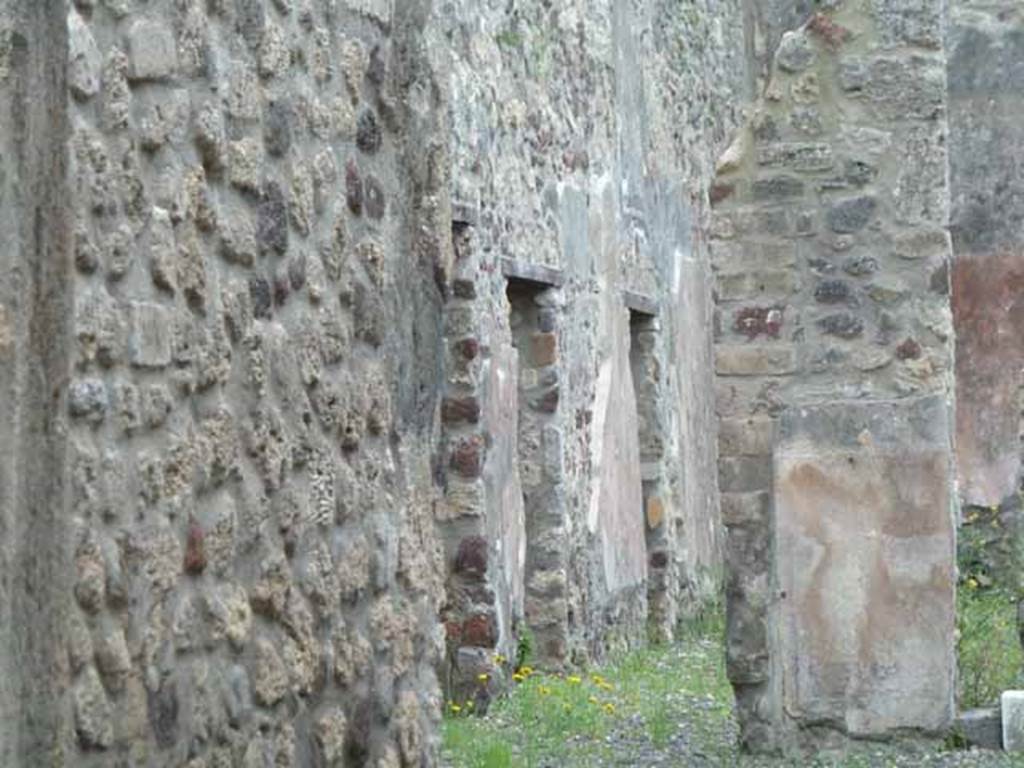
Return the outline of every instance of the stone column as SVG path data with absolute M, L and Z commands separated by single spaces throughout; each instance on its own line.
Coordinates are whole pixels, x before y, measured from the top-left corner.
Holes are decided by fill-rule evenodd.
M 62 696 L 68 685 L 63 640 L 70 590 L 71 559 L 66 547 L 69 529 L 64 516 L 66 431 L 58 404 L 68 376 L 71 307 L 66 140 L 69 131 L 66 89 L 67 35 L 64 3 L 47 0 L 0 0 L 0 229 L 0 398 L 0 634 L 0 764 L 13 767 L 60 764 L 68 723 Z
M 951 426 L 953 353 L 948 284 L 949 245 L 943 4 L 879 0 L 850 0 L 782 37 L 765 97 L 718 167 L 713 253 L 717 279 L 719 474 L 727 536 L 728 672 L 735 688 L 744 745 L 760 752 L 820 747 L 850 737 L 881 737 L 900 732 L 941 733 L 952 717 L 955 662 L 953 651 L 955 548 Z
M 996 578 L 1007 578 L 1015 586 L 1020 583 L 1021 517 L 1021 399 L 1024 365 L 1024 230 L 1024 180 L 1017 156 L 1024 137 L 1024 101 L 1019 90 L 1020 74 L 1024 69 L 1024 38 L 1018 2 L 952 2 L 948 36 L 949 61 L 951 225 L 953 243 L 952 298 L 957 343 L 957 450 L 959 485 L 966 523 L 975 523 L 971 537 L 985 543 L 986 559 Z

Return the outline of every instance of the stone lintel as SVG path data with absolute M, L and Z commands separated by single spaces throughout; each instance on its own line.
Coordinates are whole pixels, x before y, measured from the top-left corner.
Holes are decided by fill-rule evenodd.
M 540 286 L 559 288 L 565 284 L 564 272 L 560 269 L 537 264 L 533 264 L 505 257 L 502 261 L 502 273 L 507 278 L 520 280 L 536 284 Z
M 479 210 L 477 206 L 465 201 L 452 201 L 451 212 L 452 223 L 458 225 L 473 227 L 477 226 L 479 222 Z
M 632 311 L 642 314 L 652 316 L 657 316 L 659 309 L 656 299 L 648 295 L 629 290 L 623 290 L 622 295 L 625 306 Z

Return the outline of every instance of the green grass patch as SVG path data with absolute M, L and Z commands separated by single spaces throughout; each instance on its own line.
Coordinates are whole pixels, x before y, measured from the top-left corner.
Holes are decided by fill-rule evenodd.
M 442 732 L 445 762 L 455 768 L 535 768 L 539 766 L 592 766 L 621 754 L 622 743 L 645 743 L 656 749 L 666 748 L 680 733 L 687 711 L 701 710 L 700 727 L 689 727 L 685 738 L 707 740 L 706 754 L 735 751 L 730 726 L 732 694 L 726 677 L 722 649 L 723 618 L 717 606 L 687 621 L 680 629 L 681 642 L 634 651 L 602 667 L 567 675 L 546 674 L 526 666 L 520 669 L 513 691 L 493 704 L 486 717 L 476 717 L 468 706 L 449 703 Z M 610 744 L 610 736 L 618 742 L 617 752 Z
M 1017 604 L 1021 594 L 1019 539 L 1016 530 L 1005 530 L 999 508 L 969 508 L 958 536 L 958 562 L 961 578 L 957 593 L 957 613 L 958 697 L 961 710 L 995 704 L 1004 690 L 1018 688 L 1023 684 L 1022 667 L 1024 661 L 1017 626 Z
M 712 606 L 681 624 L 676 643 L 633 651 L 603 666 L 571 675 L 551 675 L 525 669 L 508 695 L 494 702 L 486 716 L 478 718 L 466 704 L 448 707 L 443 726 L 443 765 L 452 768 L 572 768 L 650 764 L 651 754 L 668 759 L 667 765 L 697 765 L 707 768 L 790 768 L 873 768 L 877 766 L 945 766 L 942 743 L 853 745 L 849 753 L 801 760 L 743 756 L 737 746 L 737 728 L 732 715 L 733 695 L 726 676 L 723 647 L 724 623 L 722 606 Z M 1016 633 L 1016 604 L 1010 590 L 996 586 L 984 587 L 966 573 L 958 595 L 958 644 L 962 708 L 990 703 L 1007 687 L 1024 687 L 1020 673 L 1022 656 Z M 1020 766 L 1024 761 L 994 752 L 968 764 L 991 766 Z M 947 751 L 961 746 L 952 739 L 944 745 Z M 523 647 L 519 654 L 527 658 L 530 649 Z
M 1020 688 L 1024 682 L 1021 672 L 1024 660 L 1018 635 L 1016 619 L 1017 599 L 1004 588 L 982 588 L 974 577 L 968 577 L 959 587 L 957 599 L 957 649 L 959 668 L 959 702 L 962 709 L 996 704 L 1003 690 Z

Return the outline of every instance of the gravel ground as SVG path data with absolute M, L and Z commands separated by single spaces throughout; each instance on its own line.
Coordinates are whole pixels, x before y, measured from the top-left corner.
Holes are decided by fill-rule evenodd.
M 782 768 L 786 766 L 806 766 L 816 768 L 888 768 L 898 766 L 922 766 L 947 768 L 956 766 L 994 768 L 1024 767 L 1024 757 L 1015 758 L 1003 753 L 981 750 L 938 751 L 934 746 L 930 748 L 910 745 L 890 745 L 864 746 L 855 753 L 842 757 L 810 759 L 770 759 L 743 755 L 735 748 L 737 727 L 732 719 L 716 733 L 711 733 L 702 720 L 700 702 L 694 702 L 682 712 L 679 733 L 664 747 L 656 748 L 640 722 L 617 729 L 605 739 L 610 756 L 603 756 L 594 761 L 584 760 L 579 764 L 606 767 L 662 767 L 693 766 L 697 768 L 721 768 L 735 766 L 746 768 Z M 565 762 L 552 762 L 542 768 L 564 768 Z
M 634 715 L 618 725 L 605 739 L 610 755 L 590 764 L 597 766 L 664 767 L 672 766 L 766 768 L 781 768 L 785 766 L 807 766 L 811 768 L 888 768 L 892 766 L 926 766 L 930 767 L 975 766 L 989 768 L 1024 766 L 1024 755 L 1016 757 L 1004 753 L 978 749 L 944 750 L 937 744 L 861 744 L 855 751 L 842 756 L 807 759 L 772 759 L 742 754 L 737 747 L 738 726 L 731 712 L 731 696 L 722 696 L 724 685 L 711 685 L 714 692 L 699 696 L 671 693 L 662 700 L 678 725 L 678 730 L 664 746 L 659 748 L 653 744 L 642 715 Z M 697 642 L 672 650 L 660 664 L 663 674 L 670 675 L 694 664 L 707 664 L 710 674 L 722 674 L 715 662 L 720 651 L 717 643 Z M 549 768 L 561 768 L 553 762 Z

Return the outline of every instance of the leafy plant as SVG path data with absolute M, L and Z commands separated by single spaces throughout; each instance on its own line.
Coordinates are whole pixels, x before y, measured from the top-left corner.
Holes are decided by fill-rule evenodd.
M 970 507 L 965 510 L 964 522 L 958 536 L 958 564 L 961 576 L 957 597 L 957 650 L 959 666 L 959 695 L 961 707 L 966 708 L 994 704 L 1004 690 L 1020 686 L 1022 679 L 1021 671 L 1024 658 L 1018 633 L 1017 606 L 1021 597 L 1020 578 L 1019 536 L 1015 526 L 1004 523 L 1004 510 L 999 507 Z
M 511 29 L 506 29 L 496 35 L 495 38 L 498 44 L 504 47 L 511 48 L 518 48 L 522 46 L 523 42 L 522 35 Z
M 521 668 L 527 665 L 532 661 L 534 650 L 534 640 L 532 632 L 528 626 L 524 624 L 520 628 L 517 643 L 515 664 L 516 668 Z
M 960 587 L 957 599 L 957 650 L 959 665 L 959 695 L 961 708 L 968 708 L 995 704 L 1003 690 L 1015 688 L 1021 683 L 1022 653 L 1017 631 L 1017 598 L 1003 587 L 984 588 L 974 576 L 967 576 Z

